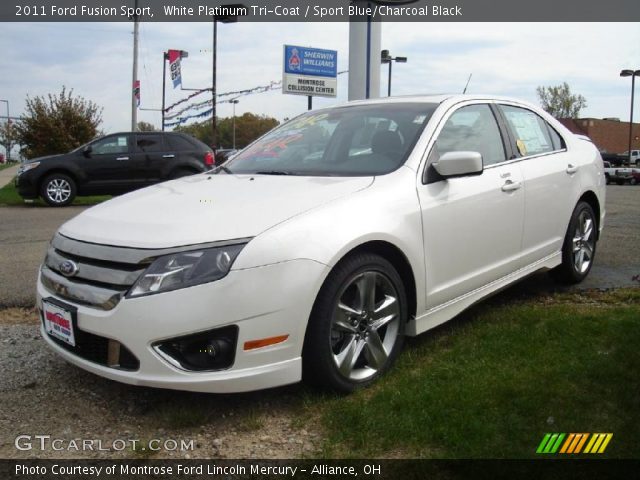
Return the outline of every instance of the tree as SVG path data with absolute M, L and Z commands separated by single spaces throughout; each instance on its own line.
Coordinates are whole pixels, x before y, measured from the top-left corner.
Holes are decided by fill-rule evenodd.
M 90 101 L 86 100 L 82 97 L 73 97 L 73 90 L 67 91 L 63 85 L 62 91 L 57 95 L 48 94 L 47 97 L 27 97 L 25 113 L 15 126 L 18 141 L 23 147 L 22 153 L 28 158 L 63 153 L 67 152 L 93 139 L 100 133 L 98 127 L 102 121 L 102 108 Z
M 140 120 L 137 124 L 137 131 L 146 132 L 152 132 L 157 131 L 156 127 L 152 124 L 147 122 L 141 121 Z
M 235 118 L 236 130 L 236 148 L 243 148 L 250 143 L 267 132 L 276 127 L 279 123 L 277 119 L 263 115 L 258 115 L 248 112 Z M 176 127 L 175 131 L 181 132 L 189 134 L 211 146 L 212 132 L 211 121 L 206 121 L 193 123 L 189 125 Z M 217 148 L 231 148 L 233 144 L 233 117 L 217 118 Z
M 17 132 L 15 127 L 10 120 L 9 120 L 0 126 L 0 144 L 5 148 L 7 161 L 11 159 L 11 151 L 13 147 L 17 144 Z
M 569 85 L 565 81 L 562 85 L 545 87 L 538 86 L 536 90 L 541 105 L 543 109 L 556 118 L 578 118 L 581 110 L 587 106 L 587 100 L 581 95 L 571 93 Z

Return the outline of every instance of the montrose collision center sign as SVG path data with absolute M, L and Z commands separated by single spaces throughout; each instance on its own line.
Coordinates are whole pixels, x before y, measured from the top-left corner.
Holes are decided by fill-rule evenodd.
M 284 45 L 283 93 L 310 96 L 337 97 L 337 51 L 288 45 Z

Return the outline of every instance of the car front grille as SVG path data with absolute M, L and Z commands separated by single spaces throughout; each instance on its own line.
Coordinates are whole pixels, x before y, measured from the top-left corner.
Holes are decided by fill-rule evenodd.
M 151 262 L 153 257 L 148 250 L 143 250 L 99 245 L 70 239 L 56 233 L 52 241 L 41 269 L 41 280 L 47 290 L 66 300 L 104 310 L 110 310 L 115 307 Z M 75 269 L 70 276 L 63 273 L 65 262 L 73 262 Z

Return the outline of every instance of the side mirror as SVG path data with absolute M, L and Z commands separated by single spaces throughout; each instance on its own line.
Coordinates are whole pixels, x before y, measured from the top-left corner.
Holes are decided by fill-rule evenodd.
M 92 146 L 91 145 L 87 145 L 83 150 L 83 155 L 88 158 L 89 157 L 91 156 L 92 148 Z
M 438 160 L 432 164 L 435 170 L 443 177 L 451 177 L 469 175 L 480 175 L 483 171 L 482 157 L 479 152 L 465 151 L 456 151 L 442 154 Z

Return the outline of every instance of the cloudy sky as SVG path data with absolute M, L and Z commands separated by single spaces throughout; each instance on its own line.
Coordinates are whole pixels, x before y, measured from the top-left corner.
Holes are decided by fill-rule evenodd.
M 393 65 L 393 94 L 461 92 L 469 75 L 473 74 L 468 93 L 499 93 L 536 102 L 535 88 L 539 85 L 556 85 L 566 81 L 573 91 L 586 97 L 588 105 L 582 116 L 629 118 L 630 78 L 619 78 L 619 70 L 626 68 L 640 68 L 640 23 L 385 23 L 382 27 L 382 48 L 391 50 L 392 55 L 408 56 L 408 63 Z M 64 86 L 104 107 L 102 128 L 106 133 L 130 128 L 130 96 L 132 53 L 132 23 L 5 23 L 0 25 L 0 43 L 3 47 L 4 71 L 0 77 L 0 98 L 9 100 L 12 116 L 23 113 L 25 97 L 57 92 Z M 339 70 L 348 70 L 348 23 L 239 23 L 218 26 L 218 88 L 220 93 L 268 84 L 282 78 L 282 44 L 295 44 L 338 50 Z M 142 107 L 154 109 L 161 106 L 162 52 L 170 48 L 188 50 L 189 56 L 182 64 L 183 87 L 201 88 L 211 85 L 211 23 L 141 23 L 139 73 L 142 84 Z M 240 98 L 236 111 L 239 115 L 246 111 L 273 116 L 280 120 L 306 111 L 306 98 L 273 91 Z M 314 99 L 314 108 L 347 101 L 347 74 L 339 76 L 338 99 Z M 160 113 L 140 111 L 138 118 L 160 127 Z M 191 93 L 172 89 L 168 80 L 167 105 Z M 220 104 L 218 116 L 231 116 L 231 104 Z M 386 93 L 386 66 L 381 66 L 381 92 Z M 1 103 L 0 115 L 6 115 L 6 103 Z M 636 101 L 636 111 L 640 116 L 640 100 Z

